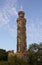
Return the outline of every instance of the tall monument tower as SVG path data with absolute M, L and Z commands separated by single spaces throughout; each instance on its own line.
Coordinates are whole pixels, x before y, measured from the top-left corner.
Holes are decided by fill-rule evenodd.
M 17 52 L 21 53 L 22 51 L 22 53 L 26 51 L 26 19 L 24 17 L 25 14 L 24 11 L 19 11 L 18 15 L 17 24 Z

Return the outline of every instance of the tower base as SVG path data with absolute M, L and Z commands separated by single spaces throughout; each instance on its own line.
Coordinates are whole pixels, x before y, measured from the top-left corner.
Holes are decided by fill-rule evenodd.
M 26 51 L 22 53 L 16 53 L 16 56 L 21 59 L 25 61 L 27 61 L 29 59 L 31 52 L 29 49 L 28 51 Z

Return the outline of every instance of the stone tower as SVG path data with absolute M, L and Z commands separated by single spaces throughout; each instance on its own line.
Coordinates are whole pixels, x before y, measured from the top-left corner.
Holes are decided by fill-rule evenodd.
M 22 53 L 26 51 L 26 19 L 24 17 L 25 13 L 23 11 L 19 11 L 18 15 L 17 24 L 17 53 Z

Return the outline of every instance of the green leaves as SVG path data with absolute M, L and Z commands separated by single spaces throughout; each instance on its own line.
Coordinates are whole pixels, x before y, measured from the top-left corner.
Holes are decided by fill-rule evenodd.
M 29 48 L 29 50 L 33 51 L 32 52 L 29 59 L 30 59 L 30 64 L 36 65 L 40 64 L 38 65 L 41 65 L 42 61 L 42 43 L 38 44 L 34 43 L 35 44 L 31 44 Z
M 0 61 L 4 61 L 8 60 L 8 54 L 5 50 L 1 49 L 0 50 Z

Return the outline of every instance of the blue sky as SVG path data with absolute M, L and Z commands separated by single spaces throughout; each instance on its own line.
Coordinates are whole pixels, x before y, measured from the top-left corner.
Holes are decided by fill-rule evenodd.
M 21 9 L 22 6 L 22 9 L 25 13 L 25 17 L 27 21 L 26 24 L 26 28 L 27 30 L 26 31 L 27 35 L 26 33 L 27 38 L 26 43 L 27 41 L 27 48 L 30 44 L 34 43 L 38 43 L 42 42 L 42 0 L 0 0 L 0 48 L 2 48 L 8 50 L 12 50 L 16 51 L 17 39 L 17 22 L 16 21 L 18 17 L 18 13 Z

